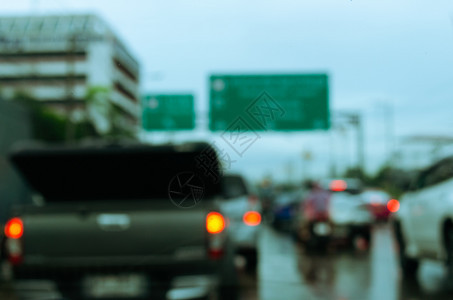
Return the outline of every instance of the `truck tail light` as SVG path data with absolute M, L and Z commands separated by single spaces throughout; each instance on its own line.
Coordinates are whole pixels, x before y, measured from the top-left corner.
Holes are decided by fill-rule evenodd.
M 225 220 L 224 218 L 220 213 L 216 212 L 212 212 L 207 215 L 206 222 L 206 228 L 208 232 L 212 234 L 216 234 L 220 233 L 224 230 L 225 226 Z
M 10 239 L 10 238 L 6 240 L 5 245 L 5 251 L 7 255 L 7 257 L 10 263 L 14 265 L 20 264 L 22 262 L 23 254 L 23 250 L 22 241 L 19 239 Z
M 243 216 L 243 221 L 246 225 L 251 226 L 256 226 L 260 224 L 261 222 L 261 216 L 259 212 L 255 211 L 247 211 Z
M 214 259 L 218 259 L 222 257 L 224 252 L 224 248 L 226 236 L 225 235 L 225 230 L 226 224 L 225 219 L 220 213 L 216 212 L 210 212 L 206 218 L 206 228 L 208 235 L 208 253 L 210 258 Z
M 5 230 L 4 230 L 6 237 L 7 237 L 11 239 L 18 239 L 22 237 L 24 230 L 23 223 L 21 219 L 16 217 L 9 220 L 5 225 Z
M 21 219 L 16 217 L 11 219 L 5 224 L 4 233 L 7 238 L 5 244 L 5 251 L 10 262 L 15 265 L 21 263 L 23 256 L 23 247 L 21 238 L 24 232 L 24 228 L 23 223 Z

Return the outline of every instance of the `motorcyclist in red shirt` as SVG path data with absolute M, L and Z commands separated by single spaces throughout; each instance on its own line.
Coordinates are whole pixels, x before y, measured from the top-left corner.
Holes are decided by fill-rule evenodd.
M 303 213 L 306 220 L 309 221 L 317 220 L 319 221 L 324 220 L 324 221 L 328 220 L 329 215 L 328 211 L 329 207 L 330 192 L 329 192 L 321 187 L 318 182 L 310 181 L 308 184 L 310 191 L 302 205 L 303 205 Z
M 309 247 L 325 248 L 330 236 L 331 228 L 329 218 L 329 206 L 331 193 L 320 186 L 318 182 L 312 181 L 307 182 L 307 188 L 309 189 L 308 194 L 305 196 L 301 206 L 301 210 L 302 220 L 300 224 L 299 235 L 300 241 Z

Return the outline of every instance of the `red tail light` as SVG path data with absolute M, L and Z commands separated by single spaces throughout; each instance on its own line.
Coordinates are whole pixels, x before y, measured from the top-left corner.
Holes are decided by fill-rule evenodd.
M 21 263 L 23 258 L 23 250 L 22 241 L 19 239 L 7 239 L 5 243 L 5 248 L 8 259 L 11 264 L 16 265 Z
M 400 205 L 399 201 L 395 199 L 392 199 L 388 201 L 387 206 L 388 210 L 393 213 L 397 212 L 399 210 L 400 206 Z
M 206 218 L 206 229 L 208 233 L 208 254 L 211 259 L 218 259 L 222 257 L 224 253 L 225 237 L 224 230 L 226 226 L 226 222 L 224 217 L 220 213 L 216 212 L 210 212 Z
M 11 219 L 6 223 L 4 232 L 5 232 L 6 237 L 13 239 L 18 239 L 22 237 L 24 230 L 23 223 L 21 219 L 16 217 L 16 218 Z
M 342 180 L 332 180 L 330 184 L 330 190 L 336 192 L 345 191 L 347 187 L 347 185 L 346 181 Z
M 225 227 L 225 220 L 223 216 L 219 213 L 215 212 L 212 212 L 207 215 L 206 222 L 206 228 L 209 233 L 213 234 L 217 234 L 223 231 Z
M 259 212 L 253 211 L 247 211 L 243 216 L 243 220 L 246 225 L 251 226 L 256 226 L 260 224 L 261 222 L 261 216 Z
M 13 264 L 17 265 L 22 261 L 23 255 L 23 249 L 22 242 L 20 238 L 22 237 L 24 232 L 24 228 L 23 223 L 21 219 L 16 217 L 9 220 L 5 225 L 4 232 L 6 237 L 7 237 L 5 245 L 5 251 L 7 254 L 8 260 Z

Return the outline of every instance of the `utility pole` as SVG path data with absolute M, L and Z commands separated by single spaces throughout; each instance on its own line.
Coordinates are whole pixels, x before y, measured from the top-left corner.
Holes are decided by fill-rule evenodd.
M 394 142 L 395 130 L 395 126 L 394 121 L 395 123 L 394 112 L 394 108 L 392 104 L 391 103 L 387 103 L 386 108 L 387 114 L 386 112 L 387 124 L 387 134 L 389 151 L 388 156 L 389 154 L 388 160 L 389 164 L 392 164 L 394 159 L 395 146 Z
M 292 185 L 293 184 L 294 172 L 294 163 L 292 161 L 288 161 L 285 168 L 286 173 L 287 177 L 287 183 L 288 185 Z
M 310 180 L 313 176 L 313 174 L 311 174 L 311 167 L 310 169 L 312 158 L 313 160 L 313 155 L 311 151 L 309 150 L 305 150 L 301 153 L 302 163 L 302 170 L 303 172 L 302 177 L 302 181 Z
M 390 165 L 393 163 L 395 152 L 394 135 L 395 137 L 394 110 L 393 103 L 389 101 L 379 101 L 376 105 L 379 110 L 381 110 L 382 116 L 382 121 L 385 125 L 384 130 L 385 128 L 386 151 L 387 156 L 385 162 Z
M 365 152 L 364 145 L 365 147 L 364 140 L 364 128 L 363 123 L 362 116 L 358 114 L 356 114 L 355 118 L 355 122 L 357 133 L 357 143 L 358 163 L 358 168 L 362 170 L 362 176 L 365 172 Z
M 335 178 L 333 177 L 337 177 L 336 159 L 335 152 L 335 148 L 334 133 L 335 127 L 334 129 L 333 125 L 329 131 L 329 136 L 330 160 L 330 165 L 329 169 L 330 177 Z
M 337 116 L 336 122 L 341 122 L 341 119 L 355 127 L 357 135 L 357 140 L 356 144 L 357 148 L 357 169 L 362 171 L 362 176 L 365 172 L 365 160 L 364 137 L 364 129 L 362 117 L 359 112 L 338 112 L 336 116 Z

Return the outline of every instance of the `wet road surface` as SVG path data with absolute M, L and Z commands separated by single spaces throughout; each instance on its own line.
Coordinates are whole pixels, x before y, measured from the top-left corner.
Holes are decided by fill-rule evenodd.
M 385 224 L 375 225 L 373 230 L 370 249 L 364 251 L 343 249 L 324 254 L 306 254 L 288 235 L 277 232 L 267 227 L 261 232 L 260 245 L 260 260 L 256 276 L 256 285 L 247 286 L 245 281 L 248 275 L 242 275 L 243 294 L 248 291 L 247 296 L 241 299 L 259 299 L 263 300 L 286 299 L 338 299 L 377 300 L 385 299 L 389 300 L 404 299 L 453 299 L 453 289 L 447 288 L 445 268 L 441 262 L 429 261 L 422 261 L 416 280 L 402 280 L 398 266 L 397 247 L 394 242 L 394 238 L 389 226 Z
M 288 299 L 327 299 L 344 300 L 348 299 L 367 300 L 384 299 L 388 300 L 407 299 L 414 300 L 423 299 L 453 299 L 453 290 L 447 288 L 447 280 L 445 270 L 441 262 L 427 261 L 423 262 L 417 275 L 417 279 L 406 281 L 401 278 L 397 262 L 397 251 L 389 225 L 376 225 L 373 231 L 370 249 L 364 251 L 342 249 L 324 254 L 308 254 L 292 240 L 290 236 L 276 231 L 268 227 L 263 227 L 259 243 L 260 253 L 257 271 L 253 273 L 240 269 L 241 299 L 258 299 L 265 300 Z M 0 291 L 0 299 L 59 299 L 58 294 L 50 284 L 42 285 L 38 282 L 30 283 L 2 284 Z

